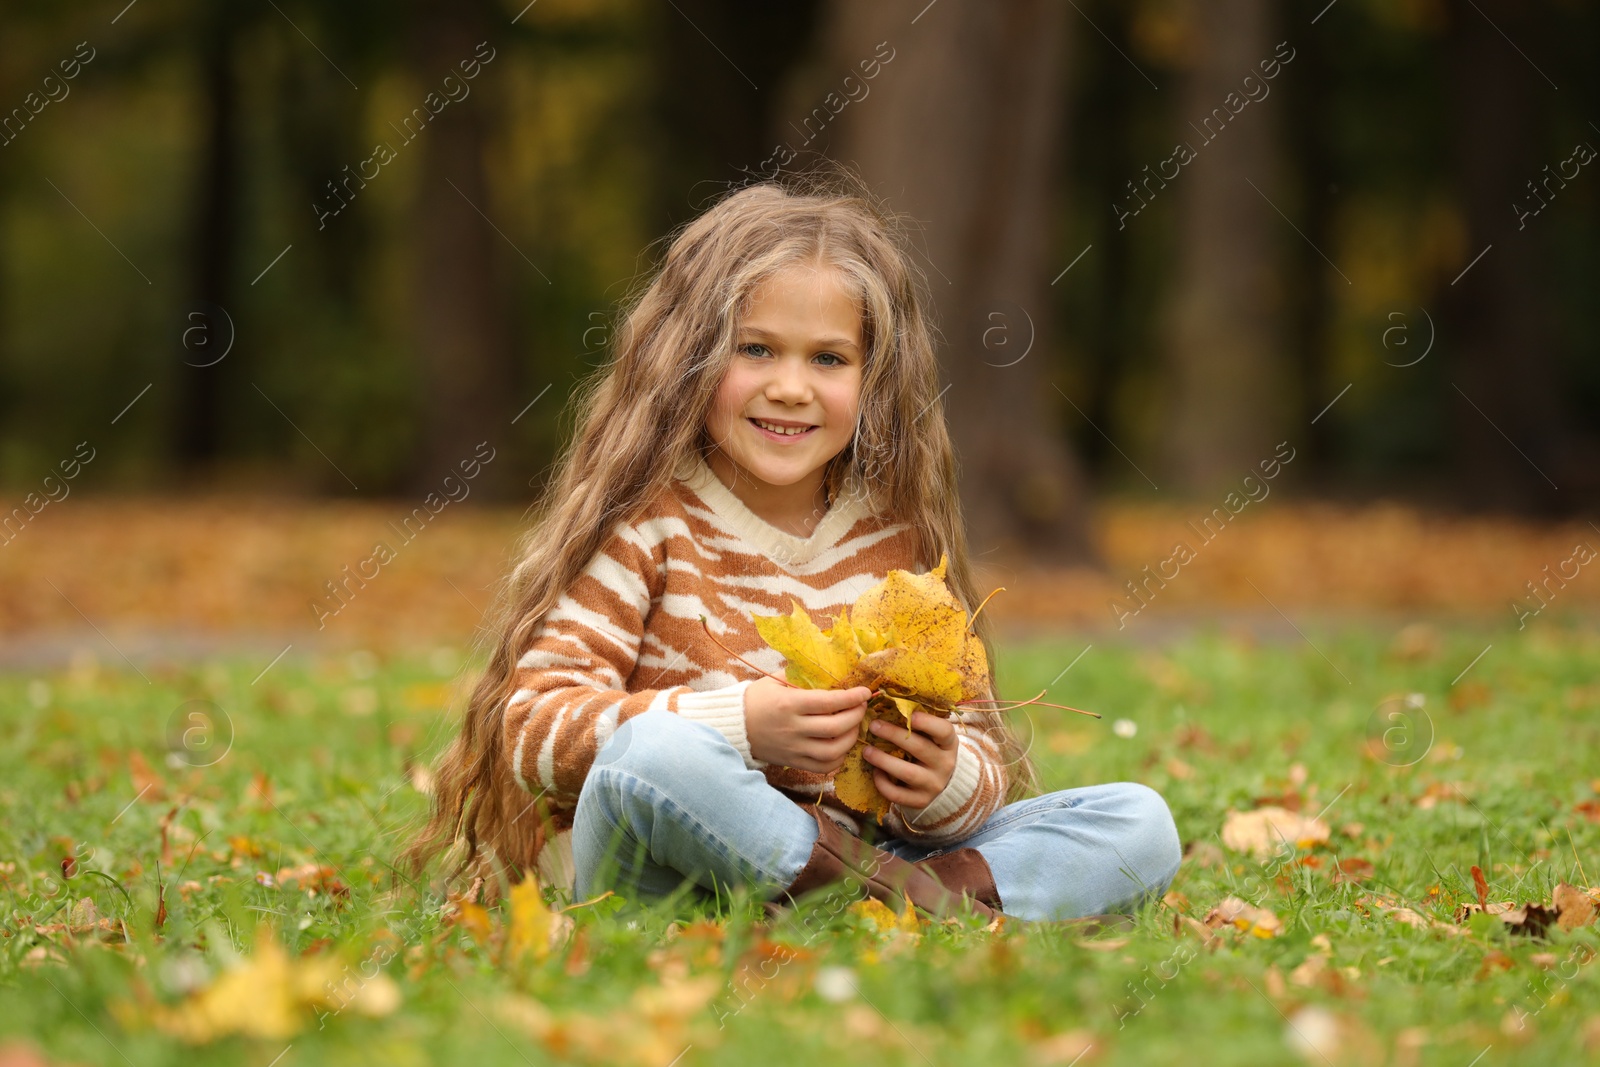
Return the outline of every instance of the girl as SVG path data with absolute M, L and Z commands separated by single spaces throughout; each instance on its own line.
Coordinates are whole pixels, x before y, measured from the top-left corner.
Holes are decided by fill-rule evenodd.
M 788 615 L 795 600 L 821 625 L 895 568 L 921 573 L 948 556 L 947 584 L 969 612 L 976 603 L 925 302 L 899 230 L 852 176 L 763 181 L 727 195 L 675 236 L 658 274 L 624 313 L 611 364 L 580 391 L 578 425 L 503 598 L 509 607 L 490 661 L 437 772 L 433 816 L 406 853 L 416 871 L 452 844 L 462 849 L 452 874 L 533 871 L 580 900 L 610 885 L 630 896 L 662 897 L 690 883 L 711 890 L 746 884 L 770 900 L 788 900 L 845 878 L 884 900 L 898 893 L 935 916 L 967 909 L 1034 920 L 1065 919 L 1129 907 L 1166 886 L 1179 865 L 1179 841 L 1165 801 L 1145 786 L 1118 783 L 1039 794 L 1034 768 L 1001 714 L 966 708 L 948 720 L 919 710 L 907 729 L 874 723 L 908 758 L 866 747 L 878 789 L 892 805 L 881 826 L 838 803 L 831 781 L 857 737 L 869 690 L 800 690 L 776 681 L 784 662 L 755 632 L 752 615 Z M 986 615 L 974 622 L 994 663 Z

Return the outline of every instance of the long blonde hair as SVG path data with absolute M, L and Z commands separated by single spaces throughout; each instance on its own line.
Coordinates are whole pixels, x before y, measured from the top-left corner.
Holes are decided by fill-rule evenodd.
M 922 277 L 912 262 L 898 218 L 886 212 L 852 170 L 832 165 L 734 189 L 676 231 L 655 276 L 622 303 L 610 361 L 577 388 L 571 402 L 577 424 L 518 551 L 519 562 L 501 586 L 488 661 L 463 714 L 459 733 L 437 762 L 432 812 L 401 857 L 417 875 L 440 853 L 459 845 L 458 860 L 446 880 L 480 874 L 491 897 L 502 873 L 512 883 L 533 866 L 547 834 L 546 811 L 523 819 L 532 801 L 513 779 L 502 733 L 518 659 L 534 641 L 544 618 L 620 523 L 631 523 L 670 483 L 679 461 L 710 447 L 704 429 L 716 391 L 734 352 L 735 330 L 750 295 L 766 278 L 787 267 L 819 260 L 837 270 L 861 307 L 865 354 L 858 425 L 853 441 L 827 465 L 825 480 L 831 500 L 849 483 L 871 485 L 887 515 L 914 528 L 922 570 L 948 555 L 947 584 L 970 612 L 981 600 L 974 585 L 957 491 L 957 470 L 940 399 L 939 376 Z M 1010 769 L 1009 800 L 1039 792 L 1036 770 L 1003 715 L 988 712 L 985 725 Z M 980 613 L 973 626 L 995 664 L 988 614 Z

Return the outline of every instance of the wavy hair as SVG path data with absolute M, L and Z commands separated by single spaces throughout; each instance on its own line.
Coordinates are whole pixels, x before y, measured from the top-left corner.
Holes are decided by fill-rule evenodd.
M 431 814 L 402 853 L 402 863 L 416 876 L 447 850 L 457 854 L 446 884 L 468 875 L 481 876 L 487 897 L 532 868 L 549 832 L 548 810 L 524 819 L 535 802 L 514 780 L 503 730 L 518 659 L 537 637 L 542 621 L 619 523 L 632 523 L 670 485 L 678 462 L 712 447 L 704 430 L 717 388 L 734 355 L 737 326 L 754 290 L 777 271 L 814 263 L 835 269 L 861 310 L 865 353 L 858 422 L 853 439 L 826 467 L 828 498 L 866 486 L 877 509 L 914 529 L 922 570 L 948 556 L 947 583 L 969 612 L 981 601 L 972 576 L 957 489 L 957 469 L 940 399 L 938 364 L 923 277 L 914 265 L 901 221 L 882 206 L 852 170 L 835 163 L 822 168 L 734 188 L 672 234 L 658 270 L 621 304 L 609 360 L 574 392 L 575 430 L 537 504 L 513 568 L 499 589 L 485 667 L 462 714 L 459 732 L 437 761 Z M 983 722 L 1010 770 L 1007 800 L 1038 793 L 1038 773 L 1004 716 L 986 711 Z M 973 626 L 995 665 L 989 616 L 980 612 Z

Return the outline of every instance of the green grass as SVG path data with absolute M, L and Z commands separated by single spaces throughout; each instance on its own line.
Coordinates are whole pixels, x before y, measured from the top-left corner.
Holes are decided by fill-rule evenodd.
M 1389 632 L 1311 633 L 1317 644 L 1259 645 L 1212 633 L 1154 651 L 1098 643 L 1052 689 L 1050 699 L 1106 712 L 1104 723 L 1032 708 L 1033 753 L 1050 788 L 1129 778 L 1151 784 L 1168 796 L 1189 854 L 1173 887 L 1197 919 L 1230 893 L 1274 910 L 1284 925 L 1276 939 L 1228 936 L 1214 951 L 1174 932 L 1174 911 L 1151 907 L 1133 929 L 1087 938 L 1073 928 L 1013 924 L 998 936 L 959 926 L 927 927 L 919 941 L 881 939 L 862 915 L 817 903 L 762 932 L 754 902 L 644 907 L 611 899 L 573 911 L 583 951 L 514 966 L 440 918 L 438 896 L 389 876 L 405 828 L 426 806 L 402 771 L 410 752 L 434 753 L 448 730 L 434 709 L 455 668 L 447 654 L 383 663 L 368 655 L 279 665 L 253 686 L 257 662 L 141 675 L 83 665 L 58 675 L 0 677 L 0 1043 L 23 1037 L 61 1063 L 247 1063 L 542 1064 L 585 1059 L 665 1064 L 689 1043 L 680 1064 L 1071 1062 L 1082 1039 L 1094 1043 L 1082 1064 L 1279 1064 L 1297 1061 L 1289 1018 L 1304 1032 L 1331 1021 L 1342 1043 L 1329 1062 L 1454 1065 L 1543 1064 L 1591 1060 L 1600 1041 L 1600 969 L 1586 962 L 1600 947 L 1595 927 L 1535 942 L 1481 922 L 1460 936 L 1398 924 L 1361 902 L 1379 894 L 1444 920 L 1473 895 L 1470 866 L 1485 870 L 1495 899 L 1546 900 L 1559 880 L 1588 886 L 1575 861 L 1600 875 L 1600 827 L 1574 808 L 1600 787 L 1600 639 L 1592 630 L 1539 625 L 1522 633 L 1446 634 L 1437 653 L 1407 660 L 1389 654 Z M 172 1006 L 251 947 L 260 923 L 270 920 L 291 954 L 322 953 L 390 976 L 403 1002 L 382 1019 L 340 1011 L 280 1041 L 230 1037 L 192 1048 L 151 1025 L 152 1006 Z M 1334 828 L 1331 845 L 1267 865 L 1219 848 L 1224 812 L 1292 793 Z M 1084 638 L 1006 647 L 1001 678 L 1010 697 L 1037 693 L 1083 649 Z M 704 975 L 720 990 L 711 1005 L 651 1028 L 638 1009 L 639 990 Z M 37 933 L 85 898 L 132 941 Z M 256 873 L 310 863 L 333 866 L 348 896 L 259 883 Z M 514 1006 L 537 1002 L 573 1034 L 565 1060 L 516 1021 Z M 1384 698 L 1420 692 L 1426 717 L 1382 746 Z M 225 710 L 235 733 L 228 752 L 197 728 L 179 707 L 198 698 Z M 1289 980 L 1321 936 L 1337 976 L 1306 988 Z M 819 968 L 848 968 L 859 992 L 839 1002 L 813 988 Z M 1369 860 L 1375 871 L 1362 883 L 1335 883 L 1333 858 Z M 746 972 L 774 942 L 802 946 L 800 959 Z M 136 800 L 132 750 L 165 781 Z M 668 940 L 669 924 L 698 914 L 722 925 Z M 158 880 L 166 885 L 166 925 L 155 931 Z M 55 887 L 66 855 L 79 861 L 63 892 Z M 1491 639 L 1495 645 L 1454 687 L 1451 682 Z M 1118 717 L 1137 725 L 1131 738 L 1112 731 Z

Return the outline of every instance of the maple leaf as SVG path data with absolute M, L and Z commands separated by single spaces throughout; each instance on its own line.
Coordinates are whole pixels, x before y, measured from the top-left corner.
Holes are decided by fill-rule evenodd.
M 820 629 L 797 601 L 789 616 L 754 616 L 755 627 L 767 644 L 785 656 L 787 682 L 803 689 L 846 689 L 864 685 L 873 691 L 855 743 L 834 779 L 835 796 L 852 809 L 875 815 L 880 824 L 889 806 L 873 781 L 873 768 L 862 755 L 869 742 L 889 754 L 904 757 L 904 750 L 870 733 L 869 723 L 876 719 L 891 719 L 908 728 L 917 708 L 949 718 L 961 703 L 985 700 L 990 690 L 990 670 L 982 641 L 969 630 L 969 615 L 946 585 L 947 555 L 936 566 L 922 575 L 896 569 L 836 616 L 830 629 Z

